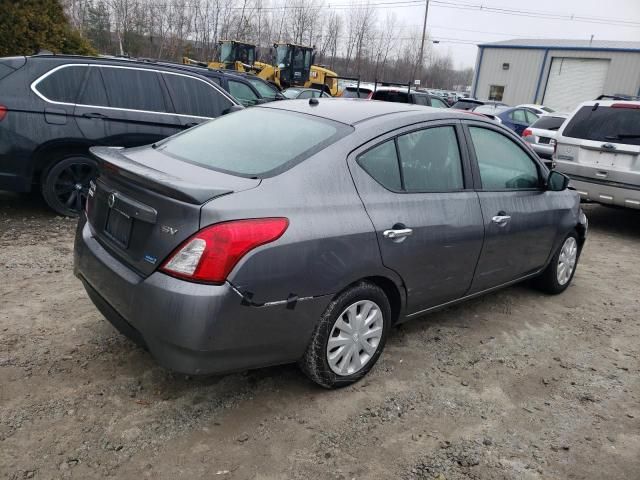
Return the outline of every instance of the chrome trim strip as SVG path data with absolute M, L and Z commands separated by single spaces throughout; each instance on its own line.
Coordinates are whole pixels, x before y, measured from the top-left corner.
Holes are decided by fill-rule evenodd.
M 51 104 L 60 105 L 75 106 L 91 108 L 98 108 L 110 110 L 161 115 L 166 115 L 189 118 L 197 118 L 207 120 L 217 117 L 207 117 L 167 112 L 160 112 L 113 107 L 54 101 L 47 98 L 40 92 L 36 88 L 39 83 L 53 73 L 63 68 L 76 66 L 87 67 L 110 68 L 147 71 L 163 74 L 167 74 L 185 77 L 202 82 L 219 93 L 235 105 L 239 105 L 239 103 L 225 91 L 220 87 L 199 78 L 185 74 L 148 68 L 143 68 L 124 66 L 106 65 L 83 63 L 75 63 L 61 65 L 50 70 L 32 82 L 30 88 L 36 95 L 44 101 Z

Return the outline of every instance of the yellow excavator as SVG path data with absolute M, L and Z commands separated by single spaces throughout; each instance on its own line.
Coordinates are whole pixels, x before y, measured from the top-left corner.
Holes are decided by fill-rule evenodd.
M 319 89 L 326 92 L 333 96 L 338 94 L 337 74 L 325 67 L 313 64 L 315 55 L 312 47 L 303 46 L 290 43 L 274 43 L 275 57 L 274 65 L 255 60 L 256 46 L 252 44 L 233 40 L 219 41 L 220 47 L 220 57 L 218 62 L 211 62 L 207 64 L 183 56 L 183 63 L 188 64 L 205 65 L 210 68 L 221 69 L 230 69 L 238 71 L 254 73 L 259 77 L 274 84 L 280 89 L 296 86 Z

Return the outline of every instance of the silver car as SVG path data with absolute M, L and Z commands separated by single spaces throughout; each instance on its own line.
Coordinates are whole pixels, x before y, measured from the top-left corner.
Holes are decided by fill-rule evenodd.
M 555 149 L 556 139 L 556 134 L 558 130 L 564 123 L 569 115 L 565 113 L 556 113 L 545 114 L 523 131 L 522 137 L 545 162 L 548 166 L 552 166 L 552 157 Z
M 162 366 L 192 374 L 219 373 L 298 361 L 307 376 L 326 388 L 343 386 L 361 379 L 376 362 L 394 325 L 438 309 L 529 278 L 547 293 L 561 293 L 571 282 L 587 232 L 587 221 L 565 175 L 549 171 L 514 133 L 476 115 L 405 104 L 327 99 L 311 99 L 272 103 L 226 115 L 147 147 L 126 149 L 92 148 L 101 173 L 91 186 L 85 214 L 79 221 L 75 246 L 75 271 L 98 309 L 122 332 L 146 347 Z
M 573 186 L 584 200 L 590 200 L 603 204 L 640 209 L 640 101 L 598 100 L 583 103 L 572 115 L 558 132 L 554 157 L 558 170 L 568 175 Z

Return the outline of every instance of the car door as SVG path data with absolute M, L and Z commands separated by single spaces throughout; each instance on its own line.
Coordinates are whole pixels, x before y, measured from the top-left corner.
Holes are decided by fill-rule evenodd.
M 571 206 L 556 192 L 545 191 L 544 184 L 545 169 L 526 148 L 499 127 L 468 121 L 464 121 L 465 125 L 477 189 L 483 216 L 485 233 L 483 246 L 470 293 L 482 291 L 523 277 L 539 270 L 548 260 L 558 230 L 557 226 L 563 210 Z
M 182 127 L 179 117 L 172 113 L 158 72 L 141 68 L 99 65 L 90 65 L 88 76 L 75 108 L 75 115 L 79 126 L 85 137 L 95 144 L 130 147 L 153 143 L 180 131 Z
M 465 147 L 460 149 L 462 131 L 458 122 L 432 122 L 419 128 L 404 129 L 369 142 L 350 156 L 349 165 L 357 189 L 376 231 L 383 264 L 401 275 L 406 287 L 409 313 L 416 313 L 464 296 L 471 284 L 474 269 L 480 253 L 483 237 L 483 223 L 478 197 L 472 187 Z
M 200 78 L 171 72 L 163 72 L 162 76 L 169 92 L 175 113 L 178 115 L 183 128 L 189 128 L 203 122 L 221 115 L 234 104 L 222 91 L 210 83 Z

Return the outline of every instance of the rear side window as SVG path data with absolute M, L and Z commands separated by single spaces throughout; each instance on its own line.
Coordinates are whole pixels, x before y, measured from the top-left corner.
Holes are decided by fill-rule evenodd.
M 427 96 L 423 95 L 416 94 L 412 97 L 414 97 L 414 103 L 419 105 L 428 106 L 429 106 L 429 100 Z
M 534 162 L 515 142 L 504 135 L 490 129 L 475 127 L 469 127 L 480 173 L 483 190 L 528 189 L 539 188 L 539 178 L 537 166 Z
M 400 156 L 405 190 L 411 192 L 439 192 L 463 189 L 463 181 L 461 161 L 457 139 L 454 128 L 449 126 L 431 128 L 403 135 L 398 138 L 398 151 Z
M 101 68 L 95 67 L 89 67 L 89 73 L 86 81 L 77 103 L 84 105 L 99 106 L 109 106 L 106 91 L 101 73 Z
M 228 109 L 233 103 L 214 88 L 203 81 L 193 78 L 187 76 L 164 73 L 163 76 L 170 92 L 175 111 L 175 113 L 192 116 L 211 118 L 219 117 L 224 110 Z
M 546 130 L 557 131 L 562 125 L 566 119 L 562 117 L 544 116 L 539 118 L 536 122 L 532 124 L 532 128 L 544 129 Z
M 136 110 L 160 112 L 167 112 L 159 76 L 156 72 L 139 69 L 105 67 L 101 67 L 101 71 L 103 78 L 110 106 L 118 108 Z
M 474 102 L 462 101 L 457 101 L 452 107 L 452 108 L 457 109 L 468 110 L 473 108 L 482 104 Z
M 353 130 L 349 126 L 308 115 L 266 108 L 251 108 L 232 113 L 188 130 L 170 138 L 159 144 L 158 149 L 174 157 L 190 163 L 241 176 L 271 176 L 307 158 Z
M 512 111 L 509 115 L 510 119 L 517 122 L 523 123 L 527 123 L 526 114 L 525 116 L 525 111 L 521 109 L 519 109 Z
M 37 83 L 35 87 L 39 93 L 51 101 L 67 103 L 75 103 L 85 75 L 87 71 L 87 67 L 83 65 L 72 65 L 61 68 L 50 74 Z
M 372 91 L 368 89 L 359 89 L 359 90 L 355 87 L 348 87 L 343 90 L 342 97 L 345 98 L 367 98 Z
M 389 140 L 375 147 L 363 154 L 358 158 L 358 162 L 363 169 L 380 184 L 386 188 L 391 190 L 398 191 L 402 189 L 398 159 L 394 140 Z
M 596 108 L 589 106 L 583 107 L 570 119 L 562 135 L 569 137 L 595 141 L 610 142 L 636 145 L 640 145 L 640 108 L 625 108 L 621 106 L 629 104 L 620 104 L 621 107 L 606 107 L 600 106 Z

